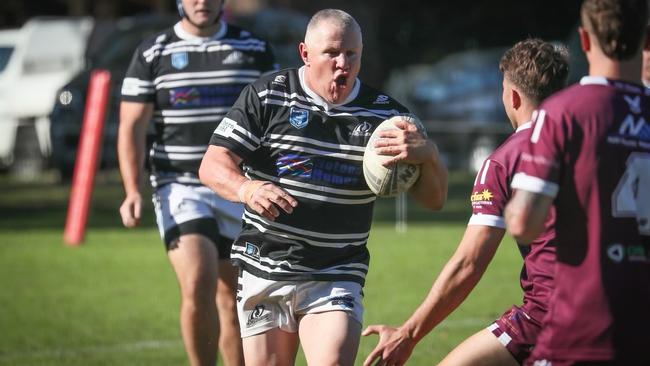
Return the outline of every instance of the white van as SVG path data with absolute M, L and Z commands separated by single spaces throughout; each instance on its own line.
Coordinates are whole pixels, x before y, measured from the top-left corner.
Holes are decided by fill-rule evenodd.
M 0 48 L 13 48 L 4 67 L 0 72 L 0 167 L 12 167 L 19 156 L 26 159 L 26 169 L 39 170 L 50 153 L 49 115 L 53 107 L 58 90 L 69 81 L 71 77 L 84 67 L 87 39 L 95 22 L 90 17 L 74 18 L 40 18 L 32 18 L 18 30 L 0 31 Z

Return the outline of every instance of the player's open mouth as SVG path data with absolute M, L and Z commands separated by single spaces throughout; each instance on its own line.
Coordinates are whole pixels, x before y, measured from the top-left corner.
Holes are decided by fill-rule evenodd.
M 340 75 L 334 79 L 334 81 L 337 87 L 344 87 L 347 85 L 347 81 L 348 77 L 344 75 Z

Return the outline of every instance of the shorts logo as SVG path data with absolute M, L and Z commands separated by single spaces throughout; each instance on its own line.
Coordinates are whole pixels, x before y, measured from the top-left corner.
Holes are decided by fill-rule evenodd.
M 309 115 L 309 111 L 292 107 L 290 113 L 289 121 L 291 125 L 298 129 L 301 129 L 308 125 L 308 121 Z
M 344 308 L 351 309 L 355 308 L 354 307 L 354 300 L 352 297 L 348 296 L 342 296 L 338 297 L 335 297 L 331 299 L 331 305 L 336 306 L 340 306 Z
M 245 255 L 254 259 L 259 260 L 260 258 L 260 251 L 259 247 L 251 243 L 247 242 L 246 241 L 245 250 Z
M 189 63 L 188 56 L 187 52 L 180 52 L 178 53 L 173 53 L 171 56 L 171 63 L 173 67 L 180 70 L 185 68 L 188 64 Z
M 368 122 L 364 121 L 356 126 L 355 127 L 351 133 L 351 136 L 355 136 L 366 137 L 370 136 L 371 134 L 372 125 Z
M 265 305 L 259 304 L 255 306 L 254 310 L 250 312 L 246 324 L 247 327 L 251 327 L 261 321 L 268 320 L 271 318 L 271 313 L 265 309 Z

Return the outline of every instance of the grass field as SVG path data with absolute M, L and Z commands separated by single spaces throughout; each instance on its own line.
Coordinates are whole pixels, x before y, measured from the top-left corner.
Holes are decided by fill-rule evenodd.
M 153 212 L 147 207 L 142 228 L 129 231 L 121 227 L 117 211 L 121 198 L 119 182 L 112 174 L 100 177 L 95 190 L 85 245 L 71 249 L 61 243 L 69 186 L 43 182 L 26 184 L 0 178 L 0 285 L 0 365 L 187 365 L 178 328 L 178 289 L 153 222 Z M 409 315 L 426 294 L 435 276 L 453 251 L 464 229 L 468 214 L 467 199 L 473 178 L 465 174 L 454 174 L 451 179 L 449 203 L 441 213 L 429 213 L 411 206 L 408 233 L 400 234 L 394 231 L 392 199 L 378 202 L 369 244 L 372 257 L 370 271 L 365 289 L 365 324 L 382 323 L 397 325 Z M 411 358 L 410 365 L 433 365 L 464 338 L 485 326 L 511 304 L 519 302 L 518 275 L 521 263 L 512 240 L 507 239 L 502 245 L 485 277 L 466 303 L 419 344 Z M 362 340 L 356 363 L 360 364 L 374 346 L 377 337 Z M 304 365 L 300 356 L 297 364 Z

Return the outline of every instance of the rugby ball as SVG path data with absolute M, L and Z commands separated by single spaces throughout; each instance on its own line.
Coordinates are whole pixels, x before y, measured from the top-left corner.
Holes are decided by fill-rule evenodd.
M 382 165 L 385 161 L 390 160 L 393 156 L 385 155 L 379 155 L 374 148 L 374 143 L 379 137 L 379 131 L 397 129 L 394 123 L 399 120 L 406 120 L 407 122 L 415 124 L 419 131 L 426 137 L 426 134 L 422 124 L 415 116 L 408 115 L 406 116 L 395 116 L 388 119 L 379 124 L 373 132 L 366 146 L 363 158 L 363 171 L 365 180 L 371 191 L 380 197 L 390 197 L 406 191 L 416 182 L 420 174 L 420 166 L 416 164 L 402 163 L 392 164 L 386 167 Z

